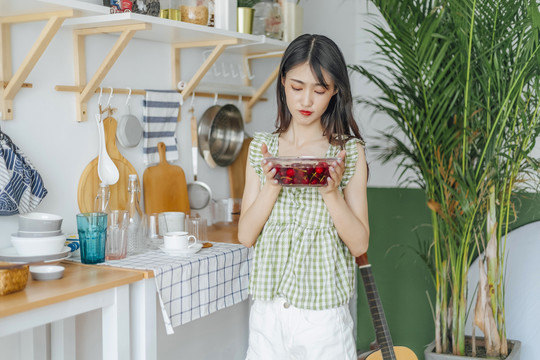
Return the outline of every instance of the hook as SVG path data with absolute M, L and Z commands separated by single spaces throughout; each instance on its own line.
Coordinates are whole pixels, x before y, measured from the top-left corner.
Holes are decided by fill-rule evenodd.
M 252 80 L 254 77 L 254 75 L 252 75 L 250 69 L 249 65 L 248 60 L 247 58 L 244 58 L 245 64 L 245 68 L 247 71 L 247 75 L 248 79 Z
M 107 106 L 109 106 L 110 105 L 113 94 L 113 89 L 114 88 L 110 87 L 110 93 L 109 97 L 107 101 Z
M 102 90 L 102 87 L 100 87 L 100 91 L 98 99 L 98 105 L 101 106 L 102 92 L 103 88 Z
M 238 98 L 238 107 L 241 108 L 242 104 L 242 95 L 239 95 Z
M 221 63 L 222 67 L 222 71 L 223 75 L 225 78 L 229 76 L 230 74 L 227 72 L 226 71 L 225 63 Z
M 192 94 L 191 98 L 190 107 L 193 108 L 195 95 L 195 91 L 193 91 Z
M 245 75 L 244 70 L 241 65 L 242 64 L 238 64 L 239 73 L 241 78 L 241 79 L 245 79 L 246 77 L 246 73 Z
M 214 76 L 218 77 L 218 76 L 222 75 L 221 74 L 218 70 L 215 64 L 211 67 L 213 68 Z
M 214 96 L 214 101 L 213 105 L 216 105 L 218 100 L 218 93 L 215 93 Z
M 182 106 L 183 106 L 184 102 L 184 98 L 182 93 L 179 93 L 179 105 Z
M 131 97 L 132 92 L 131 88 L 128 88 L 129 92 L 127 97 L 126 102 L 125 104 L 129 106 L 129 102 Z
M 235 72 L 234 65 L 231 63 L 230 65 L 231 73 L 234 78 L 237 78 L 239 74 Z

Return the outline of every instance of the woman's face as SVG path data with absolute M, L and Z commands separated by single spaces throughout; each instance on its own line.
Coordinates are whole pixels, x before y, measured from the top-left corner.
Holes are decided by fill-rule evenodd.
M 311 68 L 307 62 L 296 66 L 289 70 L 282 81 L 285 91 L 287 106 L 295 123 L 307 125 L 316 122 L 320 122 L 321 117 L 325 112 L 332 97 L 336 92 L 334 82 L 328 73 L 323 68 L 322 72 L 325 81 L 328 85 L 328 89 L 323 86 L 312 72 Z

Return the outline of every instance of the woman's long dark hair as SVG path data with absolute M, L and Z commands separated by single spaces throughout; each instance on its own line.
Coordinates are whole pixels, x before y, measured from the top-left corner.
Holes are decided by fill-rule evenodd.
M 329 142 L 344 148 L 344 144 L 351 138 L 357 138 L 362 140 L 358 127 L 352 113 L 352 97 L 347 68 L 343 54 L 337 45 L 326 36 L 320 35 L 305 34 L 298 37 L 289 44 L 282 58 L 276 85 L 278 112 L 276 121 L 277 133 L 283 133 L 288 129 L 292 116 L 287 106 L 284 87 L 282 83 L 288 71 L 300 64 L 308 63 L 317 79 L 324 87 L 328 88 L 328 84 L 324 80 L 323 69 L 330 75 L 338 92 L 331 99 L 325 112 L 321 118 L 321 124 L 323 128 L 323 135 L 327 137 Z

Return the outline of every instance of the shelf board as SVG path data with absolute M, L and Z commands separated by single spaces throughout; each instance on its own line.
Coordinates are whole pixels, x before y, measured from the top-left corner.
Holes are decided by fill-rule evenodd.
M 24 15 L 35 13 L 50 12 L 65 10 L 76 9 L 77 11 L 77 16 L 88 16 L 102 14 L 108 14 L 109 10 L 105 7 L 95 4 L 74 0 L 48 0 L 44 1 L 38 0 L 0 0 L 0 13 L 1 17 Z
M 152 28 L 151 30 L 137 32 L 134 37 L 135 38 L 170 44 L 188 43 L 211 41 L 216 41 L 230 39 L 238 39 L 240 44 L 250 46 L 243 46 L 239 47 L 231 46 L 226 52 L 253 53 L 261 53 L 279 51 L 285 50 L 287 43 L 262 36 L 258 36 L 240 33 L 172 20 L 134 13 L 117 13 L 112 14 L 73 18 L 65 21 L 64 27 L 75 29 L 116 26 L 122 25 L 142 23 L 150 24 Z

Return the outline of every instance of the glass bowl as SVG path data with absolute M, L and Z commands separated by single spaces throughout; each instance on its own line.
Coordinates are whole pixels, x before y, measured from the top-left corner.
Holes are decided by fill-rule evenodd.
M 269 157 L 265 159 L 270 162 L 277 171 L 274 177 L 280 185 L 290 187 L 318 187 L 327 185 L 327 180 L 329 176 L 329 170 L 330 164 L 339 159 L 336 157 L 321 158 L 315 157 L 293 157 L 284 156 L 280 157 Z

